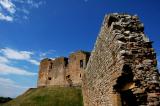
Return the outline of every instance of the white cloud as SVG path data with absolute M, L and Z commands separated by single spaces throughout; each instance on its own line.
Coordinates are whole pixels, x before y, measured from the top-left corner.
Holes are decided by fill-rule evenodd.
M 27 77 L 32 78 L 37 77 L 37 74 L 39 74 L 34 72 L 28 68 L 24 68 L 24 66 L 17 67 L 15 64 L 16 61 L 16 64 L 22 61 L 25 61 L 35 65 L 39 65 L 39 62 L 33 58 L 40 58 L 40 56 L 38 55 L 36 56 L 34 52 L 30 51 L 26 51 L 16 50 L 11 48 L 5 47 L 7 48 L 0 48 L 0 76 L 4 76 L 11 75 L 14 77 L 14 75 L 16 75 L 18 79 L 18 76 L 23 77 Z M 0 77 L 0 96 L 13 97 L 15 97 L 21 94 L 29 88 L 30 87 L 26 87 L 18 85 L 17 83 L 10 79 Z M 48 52 L 43 53 L 42 52 L 43 56 L 45 56 L 54 52 L 56 52 L 53 50 L 49 50 Z M 30 65 L 26 65 L 28 66 L 30 67 Z
M 16 8 L 14 4 L 13 4 L 11 0 L 0 0 L 0 2 L 1 6 L 9 12 L 9 13 L 13 14 L 17 11 L 16 10 L 15 8 Z
M 17 18 L 21 17 L 21 18 L 26 20 L 26 17 L 28 20 L 27 16 L 24 15 L 29 15 L 31 9 L 34 8 L 38 8 L 42 5 L 46 3 L 45 2 L 44 0 L 34 1 L 36 0 L 0 0 L 0 20 L 3 21 L 10 21 L 10 22 L 15 20 L 15 17 L 17 20 Z
M 10 75 L 15 78 L 14 74 L 18 78 L 19 76 L 23 78 L 23 77 L 27 77 L 32 78 L 37 77 L 37 74 L 39 74 L 34 72 L 28 68 L 24 68 L 24 66 L 17 67 L 15 64 L 16 61 L 16 64 L 22 61 L 25 61 L 35 65 L 39 65 L 39 62 L 33 58 L 40 58 L 40 57 L 39 53 L 35 53 L 38 55 L 36 56 L 34 52 L 30 51 L 26 51 L 16 50 L 11 48 L 5 47 L 7 48 L 0 48 L 0 76 L 6 76 Z M 21 94 L 26 91 L 29 87 L 26 87 L 18 85 L 16 82 L 10 79 L 0 77 L 0 96 L 11 97 L 15 97 Z M 52 53 L 57 51 L 53 50 L 49 50 L 49 51 L 42 53 L 40 53 L 42 57 L 43 56 L 47 56 Z M 27 67 L 30 67 L 30 65 L 27 65 Z M 19 63 L 18 65 L 20 65 Z
M 14 82 L 12 80 L 0 77 L 0 84 L 13 84 Z
M 9 63 L 9 60 L 6 58 L 2 56 L 0 56 L 0 63 Z
M 47 56 L 56 52 L 56 50 L 49 50 L 49 51 L 41 53 L 40 54 L 40 59 L 48 58 L 47 57 Z
M 7 58 L 12 59 L 21 60 L 25 60 L 30 59 L 31 55 L 32 54 L 34 54 L 32 52 L 24 51 L 17 51 L 13 49 L 9 48 L 3 48 L 5 49 L 1 49 L 1 51 Z
M 0 75 L 3 76 L 9 75 L 13 75 L 13 78 L 15 74 L 16 75 L 23 77 L 36 77 L 37 73 L 34 72 L 28 69 L 23 69 L 22 67 L 18 67 L 14 65 L 14 62 L 24 61 L 31 62 L 29 63 L 37 65 L 40 63 L 32 58 L 32 57 L 34 54 L 33 52 L 27 51 L 20 51 L 9 48 L 2 48 L 4 49 L 0 49 Z M 16 82 L 13 82 L 15 81 L 9 79 L 3 78 L 0 77 L 0 96 L 13 97 L 15 97 L 27 90 L 30 87 L 19 86 L 21 85 L 16 84 Z
M 30 60 L 27 61 L 35 65 L 39 65 L 40 63 L 38 61 L 30 59 Z
M 26 0 L 27 3 L 33 7 L 38 8 L 40 7 L 38 6 L 45 4 L 45 2 L 43 1 L 35 2 L 32 0 Z
M 1 54 L 2 54 L 9 59 L 18 60 L 22 60 L 32 63 L 30 64 L 39 65 L 39 62 L 31 58 L 31 56 L 35 53 L 28 51 L 20 51 L 9 48 L 5 48 L 0 50 Z
M 2 63 L 0 63 L 0 74 L 3 75 L 14 74 L 18 75 L 31 76 L 37 75 L 37 73 L 35 73 L 19 68 L 15 67 Z
M 30 13 L 29 10 L 28 10 L 24 8 L 20 10 L 26 14 L 29 14 Z
M 33 7 L 34 7 L 38 8 L 41 4 L 42 5 L 46 3 L 45 0 L 38 0 L 40 1 L 36 0 L 13 0 L 13 1 L 23 4 L 27 4 Z
M 0 77 L 0 85 L 4 85 L 10 87 L 23 88 L 27 88 L 29 87 L 25 87 L 15 84 L 17 83 L 12 80 L 7 78 L 4 78 Z
M 9 97 L 15 97 L 19 95 L 20 94 L 21 94 L 29 88 L 30 87 L 19 86 L 21 85 L 16 84 L 16 82 L 10 79 L 6 78 L 4 78 L 0 77 L 0 87 L 1 85 L 0 90 L 0 96 Z
M 5 15 L 1 13 L 0 14 L 0 20 L 9 21 L 9 22 L 13 21 L 13 17 L 6 15 Z

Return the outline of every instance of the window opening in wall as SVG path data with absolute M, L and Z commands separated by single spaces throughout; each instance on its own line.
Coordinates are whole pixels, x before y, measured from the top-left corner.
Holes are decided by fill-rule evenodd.
M 70 77 L 70 75 L 68 75 L 67 74 L 66 79 L 69 79 Z
M 48 76 L 48 80 L 51 80 L 53 78 L 49 77 Z
M 65 67 L 69 66 L 68 65 L 68 61 L 65 61 Z
M 80 77 L 81 79 L 81 75 L 80 73 Z
M 66 58 L 64 59 L 65 63 L 64 61 L 65 64 L 64 64 L 66 68 L 68 65 L 68 60 L 69 62 L 68 58 Z
M 80 68 L 83 68 L 83 60 L 80 60 Z
M 49 69 L 53 69 L 52 68 L 53 63 L 51 63 L 49 67 Z

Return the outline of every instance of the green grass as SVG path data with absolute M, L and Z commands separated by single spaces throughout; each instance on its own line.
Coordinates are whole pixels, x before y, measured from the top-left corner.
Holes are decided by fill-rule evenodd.
M 13 100 L 9 102 L 2 106 L 83 106 L 82 92 L 80 88 L 58 87 L 46 87 L 48 88 L 44 88 L 32 89 L 28 91 L 22 95 Z

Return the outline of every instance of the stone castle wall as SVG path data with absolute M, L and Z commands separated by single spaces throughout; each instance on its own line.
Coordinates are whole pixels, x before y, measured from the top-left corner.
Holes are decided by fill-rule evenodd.
M 61 57 L 54 59 L 56 60 L 49 59 L 45 59 L 41 61 L 40 65 L 38 81 L 38 87 L 51 86 L 81 86 L 82 80 L 82 75 L 85 68 L 89 59 L 90 54 L 89 52 L 79 51 L 74 53 L 73 53 L 68 57 L 70 58 Z
M 94 49 L 91 54 L 88 64 L 83 76 L 83 85 L 82 85 L 84 101 L 84 106 L 143 106 L 160 106 L 160 86 L 159 75 L 156 65 L 157 67 L 156 55 L 152 46 L 152 42 L 145 36 L 143 24 L 140 22 L 137 16 L 133 16 L 126 14 L 120 14 L 114 13 L 116 14 L 111 14 L 105 17 L 104 21 L 102 25 L 101 30 L 97 39 Z
M 69 58 L 61 57 L 54 60 L 50 59 L 45 59 L 41 61 L 40 66 L 38 82 L 38 87 L 49 86 L 80 86 L 82 85 L 84 106 L 160 106 L 160 86 L 159 73 L 157 69 L 157 65 L 156 54 L 152 46 L 152 42 L 148 39 L 144 33 L 144 27 L 137 16 L 133 16 L 126 14 L 119 14 L 115 13 L 106 16 L 103 23 L 98 37 L 93 50 L 90 57 L 90 53 L 82 51 L 75 52 L 70 55 Z

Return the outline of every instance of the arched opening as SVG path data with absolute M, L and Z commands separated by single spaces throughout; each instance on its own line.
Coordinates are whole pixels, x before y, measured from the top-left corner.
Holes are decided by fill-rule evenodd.
M 133 75 L 131 66 L 127 64 L 125 64 L 122 69 L 122 71 L 123 71 L 121 76 L 119 78 L 118 76 L 117 83 L 114 87 L 115 90 L 119 92 L 120 91 L 124 88 L 124 86 L 132 82 L 133 82 Z
M 122 70 L 123 72 L 121 76 L 119 78 L 118 76 L 117 83 L 114 87 L 115 90 L 118 94 L 119 92 L 120 98 L 121 101 L 120 102 L 121 106 L 138 106 L 138 104 L 136 96 L 132 91 L 133 87 L 134 89 L 136 85 L 134 81 L 133 80 L 133 75 L 131 66 L 129 64 L 125 64 L 127 65 L 124 65 Z
M 123 91 L 120 93 L 121 98 L 121 102 L 122 106 L 138 106 L 137 102 L 136 97 L 130 89 L 129 90 Z

